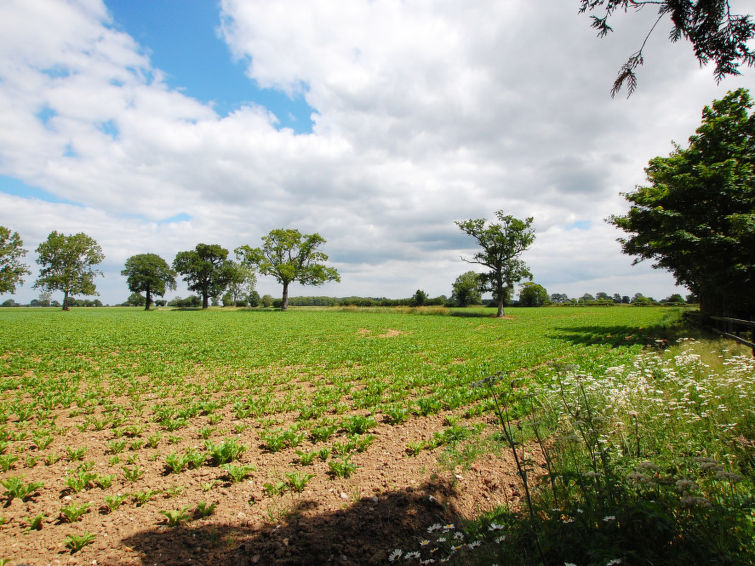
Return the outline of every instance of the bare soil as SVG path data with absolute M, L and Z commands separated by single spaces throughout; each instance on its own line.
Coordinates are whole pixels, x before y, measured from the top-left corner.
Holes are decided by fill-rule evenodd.
M 383 564 L 393 548 L 414 548 L 430 524 L 459 522 L 504 504 L 517 507 L 521 493 L 510 453 L 484 454 L 463 466 L 448 465 L 443 446 L 411 457 L 406 451 L 407 443 L 430 438 L 444 427 L 445 414 L 413 418 L 397 427 L 382 423 L 369 432 L 377 437 L 368 449 L 351 457 L 358 468 L 349 478 L 333 477 L 327 463 L 316 457 L 310 466 L 301 465 L 293 448 L 269 454 L 258 437 L 262 426 L 251 419 L 236 421 L 227 405 L 212 440 L 233 437 L 248 447 L 238 462 L 256 467 L 243 482 L 232 483 L 223 468 L 207 465 L 177 473 L 166 473 L 165 458 L 170 452 L 182 453 L 190 448 L 205 449 L 198 430 L 207 424 L 205 416 L 192 419 L 187 427 L 163 435 L 157 448 L 128 448 L 161 429 L 145 415 L 143 432 L 136 438 L 129 438 L 118 463 L 108 451 L 108 441 L 113 440 L 113 430 L 79 430 L 82 416 L 69 417 L 69 411 L 61 411 L 55 424 L 67 432 L 41 451 L 29 441 L 27 455 L 39 458 L 31 468 L 22 453 L 12 469 L 0 475 L 0 479 L 22 475 L 25 482 L 42 481 L 45 486 L 27 501 L 0 499 L 0 558 L 10 559 L 9 564 L 185 565 L 190 564 Z M 66 460 L 66 447 L 87 446 L 83 461 L 95 463 L 91 472 L 117 476 L 108 489 L 93 486 L 77 494 L 67 487 L 64 479 L 82 462 Z M 281 495 L 268 495 L 263 484 L 278 481 L 294 470 L 315 474 L 300 493 L 288 491 Z M 105 496 L 151 491 L 157 492 L 140 506 L 132 496 L 113 512 L 105 504 Z M 74 503 L 90 503 L 90 510 L 73 524 L 62 520 L 61 507 Z M 65 546 L 67 534 L 94 533 L 94 541 L 75 553 Z M 172 528 L 161 512 L 185 508 L 189 519 Z M 217 503 L 216 512 L 207 518 L 194 518 L 193 511 L 199 502 Z M 122 468 L 142 467 L 144 475 L 133 483 L 125 479 Z M 45 516 L 40 530 L 28 530 L 29 518 L 43 512 Z M 296 449 L 308 452 L 326 445 L 305 442 Z M 294 415 L 287 415 L 278 426 L 294 424 Z M 62 458 L 50 465 L 45 460 L 53 452 Z M 242 432 L 234 434 L 235 425 L 248 424 Z

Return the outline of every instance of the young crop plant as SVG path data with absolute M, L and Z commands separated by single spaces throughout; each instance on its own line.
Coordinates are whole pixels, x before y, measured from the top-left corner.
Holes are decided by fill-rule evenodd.
M 131 494 L 137 507 L 141 507 L 149 501 L 156 495 L 160 493 L 160 490 L 153 490 L 149 489 L 142 492 L 136 492 Z
M 393 405 L 384 409 L 383 412 L 386 417 L 387 422 L 392 425 L 396 425 L 404 423 L 410 417 L 411 413 L 408 407 L 401 405 Z
M 15 462 L 19 459 L 17 455 L 11 454 L 2 454 L 0 457 L 0 471 L 6 472 L 10 470 L 13 466 Z
M 217 507 L 218 503 L 216 502 L 209 504 L 203 501 L 197 504 L 193 512 L 194 519 L 199 519 L 208 517 L 212 515 Z
M 10 501 L 16 498 L 20 499 L 22 501 L 26 501 L 31 498 L 33 494 L 39 491 L 44 486 L 44 482 L 30 482 L 27 484 L 23 482 L 22 477 L 18 476 L 11 476 L 4 480 L 0 480 L 0 484 L 5 488 L 5 497 Z
M 357 465 L 350 461 L 350 455 L 346 455 L 340 460 L 332 460 L 328 463 L 331 473 L 334 477 L 347 478 L 357 469 Z
M 218 466 L 231 462 L 239 458 L 242 453 L 246 450 L 247 446 L 238 444 L 235 439 L 227 439 L 222 442 L 216 444 L 208 440 L 204 442 L 207 449 L 213 465 Z
M 130 496 L 127 494 L 119 494 L 115 495 L 106 496 L 105 499 L 106 506 L 109 511 L 112 512 L 119 508 L 126 500 Z
M 146 444 L 149 448 L 157 448 L 161 439 L 162 439 L 162 435 L 158 432 L 156 432 L 148 437 Z
M 330 424 L 326 424 L 324 425 L 312 428 L 309 432 L 310 438 L 313 442 L 323 442 L 328 440 L 331 436 L 337 432 L 338 428 L 336 425 Z
M 65 546 L 70 549 L 72 554 L 77 552 L 86 546 L 92 544 L 95 538 L 94 534 L 87 532 L 80 534 L 70 534 L 66 536 Z
M 70 523 L 73 523 L 79 520 L 85 513 L 89 512 L 90 504 L 87 502 L 80 504 L 73 502 L 68 505 L 61 508 L 60 512 L 61 518 Z
M 263 486 L 263 490 L 267 496 L 272 496 L 281 495 L 287 491 L 289 487 L 288 483 L 283 481 L 276 481 L 274 482 L 266 482 Z
M 41 530 L 42 528 L 45 517 L 44 513 L 39 513 L 33 517 L 29 516 L 26 520 L 28 524 L 27 531 L 36 530 Z
M 123 474 L 125 479 L 130 482 L 135 482 L 139 480 L 145 473 L 144 469 L 136 465 L 132 468 L 122 467 Z
M 340 426 L 347 432 L 351 434 L 363 434 L 373 427 L 377 426 L 376 420 L 370 416 L 366 417 L 361 415 L 354 415 L 350 417 L 347 417 L 341 421 Z
M 33 435 L 33 441 L 38 450 L 42 450 L 48 447 L 53 441 L 53 437 L 48 433 L 37 433 Z
M 318 455 L 318 451 L 306 452 L 301 451 L 297 451 L 297 455 L 299 456 L 298 460 L 301 465 L 307 466 L 312 465 L 314 458 Z
M 72 491 L 77 493 L 86 489 L 92 486 L 97 477 L 97 475 L 85 469 L 80 468 L 66 476 L 65 485 Z
M 248 476 L 250 472 L 255 470 L 255 467 L 250 465 L 238 465 L 226 464 L 222 466 L 227 473 L 232 483 L 238 483 L 244 480 Z
M 65 447 L 66 455 L 67 459 L 72 462 L 79 461 L 83 459 L 87 451 L 87 447 L 85 445 L 80 447 Z
M 314 477 L 314 474 L 304 473 L 297 471 L 290 473 L 286 473 L 287 483 L 294 491 L 298 492 L 302 492 L 307 483 Z
M 180 473 L 184 471 L 188 464 L 189 460 L 188 456 L 186 454 L 182 455 L 178 455 L 175 453 L 171 453 L 166 456 L 166 461 L 165 465 L 167 473 Z

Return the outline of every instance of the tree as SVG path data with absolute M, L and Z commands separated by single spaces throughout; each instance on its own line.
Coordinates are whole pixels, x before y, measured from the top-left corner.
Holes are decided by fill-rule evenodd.
M 483 265 L 489 269 L 488 273 L 479 274 L 482 290 L 492 292 L 498 308 L 497 317 L 505 316 L 503 308 L 505 299 L 515 284 L 523 278 L 532 278 L 525 263 L 516 258 L 534 242 L 534 231 L 531 227 L 533 217 L 521 220 L 505 214 L 500 210 L 495 213 L 500 223 L 487 223 L 486 219 L 472 219 L 455 222 L 461 230 L 475 239 L 482 250 L 476 253 L 471 260 L 461 258 L 465 262 Z
M 63 310 L 69 310 L 69 296 L 78 294 L 89 295 L 96 295 L 95 277 L 103 273 L 93 267 L 104 261 L 104 255 L 100 246 L 95 240 L 83 233 L 67 235 L 54 231 L 48 235 L 47 240 L 41 243 L 36 250 L 38 257 L 37 262 L 41 267 L 39 276 L 33 287 L 51 291 L 58 290 L 64 292 Z
M 133 292 L 121 306 L 143 306 L 147 303 L 145 296 L 144 296 L 137 292 Z
M 227 287 L 233 275 L 233 263 L 227 259 L 228 250 L 217 244 L 206 244 L 200 243 L 192 250 L 179 252 L 173 262 L 173 267 L 183 278 L 190 290 L 200 293 L 202 300 L 202 309 L 208 308 L 210 297 L 216 297 L 222 294 Z
M 412 297 L 410 302 L 412 306 L 421 306 L 425 305 L 428 299 L 427 293 L 422 290 L 418 289 Z
M 162 257 L 152 253 L 135 255 L 128 258 L 125 264 L 125 268 L 121 271 L 121 275 L 126 276 L 129 290 L 135 293 L 145 293 L 145 299 L 138 305 L 144 305 L 147 311 L 152 303 L 152 295 L 163 297 L 167 289 L 176 290 L 176 273 Z
M 481 283 L 477 273 L 473 271 L 467 271 L 457 277 L 452 286 L 452 291 L 451 300 L 457 306 L 462 307 L 466 307 L 472 304 L 481 304 L 482 302 L 480 287 Z
M 256 275 L 253 269 L 246 265 L 233 262 L 232 277 L 228 286 L 228 291 L 230 302 L 233 306 L 240 301 L 248 302 L 248 298 L 254 290 L 256 285 Z
M 25 256 L 27 252 L 23 247 L 23 242 L 17 232 L 12 232 L 7 228 L 0 225 L 0 294 L 7 293 L 15 293 L 16 285 L 23 284 L 23 276 L 30 273 L 28 266 L 21 262 L 21 258 Z
M 702 124 L 690 138 L 687 150 L 677 146 L 669 156 L 653 158 L 645 170 L 650 186 L 636 188 L 635 192 L 623 195 L 632 205 L 626 216 L 611 216 L 608 221 L 628 233 L 629 237 L 619 239 L 624 253 L 637 256 L 634 263 L 649 259 L 655 262 L 653 267 L 667 269 L 675 276 L 677 284 L 686 286 L 699 297 L 702 311 L 711 314 L 729 314 L 747 317 L 755 315 L 755 297 L 752 292 L 755 287 L 755 115 L 747 113 L 753 105 L 746 90 L 738 89 L 703 109 Z
M 643 52 L 646 42 L 662 19 L 669 17 L 672 27 L 669 36 L 672 42 L 684 39 L 690 42 L 701 66 L 711 61 L 715 63 L 714 77 L 717 83 L 725 76 L 740 74 L 739 67 L 742 63 L 748 66 L 755 66 L 755 54 L 747 44 L 755 35 L 755 25 L 748 15 L 731 14 L 730 0 L 580 0 L 580 13 L 591 13 L 592 27 L 597 30 L 600 37 L 604 37 L 614 29 L 607 22 L 617 11 L 626 12 L 630 7 L 638 11 L 646 6 L 657 8 L 658 17 L 645 37 L 639 49 L 632 54 L 620 69 L 611 91 L 611 97 L 615 96 L 626 82 L 628 95 L 633 93 L 637 85 L 636 69 L 644 63 Z M 593 14 L 600 10 L 601 15 Z
M 534 307 L 542 306 L 548 303 L 548 294 L 545 288 L 540 285 L 533 282 L 525 282 L 519 292 L 519 299 L 521 304 L 525 306 Z
M 261 274 L 273 276 L 283 287 L 281 310 L 288 309 L 288 286 L 295 281 L 303 285 L 320 285 L 328 281 L 340 281 L 340 277 L 336 269 L 323 264 L 329 257 L 316 249 L 327 241 L 318 234 L 302 235 L 297 229 L 274 229 L 266 236 L 262 236 L 263 244 L 262 248 L 251 248 L 248 244 L 235 249 L 237 258 L 252 269 L 258 269 Z

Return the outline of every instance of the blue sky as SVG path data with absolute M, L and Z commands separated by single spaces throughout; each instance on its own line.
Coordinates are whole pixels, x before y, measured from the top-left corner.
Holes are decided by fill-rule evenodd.
M 120 269 L 130 255 L 156 252 L 167 260 L 199 243 L 218 243 L 231 250 L 242 244 L 258 245 L 261 236 L 280 226 L 320 233 L 328 242 L 324 248 L 343 280 L 320 288 L 293 287 L 290 293 L 406 297 L 421 288 L 433 296 L 450 293 L 453 280 L 470 267 L 459 259 L 474 254 L 474 244 L 453 222 L 468 218 L 493 218 L 495 211 L 535 219 L 536 240 L 524 256 L 536 280 L 552 293 L 646 295 L 662 298 L 678 291 L 671 275 L 621 254 L 617 231 L 603 220 L 627 209 L 621 194 L 642 183 L 648 159 L 671 152 L 673 140 L 683 144 L 699 124 L 702 107 L 735 87 L 754 87 L 752 70 L 716 85 L 710 68 L 701 68 L 686 43 L 669 44 L 664 21 L 647 44 L 637 92 L 629 99 L 607 95 L 619 68 L 640 43 L 655 19 L 652 9 L 617 17 L 610 37 L 599 40 L 575 2 L 521 0 L 427 3 L 393 0 L 225 0 L 221 2 L 164 0 L 7 0 L 0 7 L 0 224 L 20 233 L 29 252 L 26 262 L 36 271 L 34 250 L 51 231 L 86 232 L 101 244 L 106 257 L 98 289 L 104 303 L 122 302 L 128 294 Z M 35 297 L 34 272 L 15 295 L 23 303 Z M 260 293 L 280 294 L 275 281 L 260 277 Z M 539 27 L 533 42 L 532 21 Z

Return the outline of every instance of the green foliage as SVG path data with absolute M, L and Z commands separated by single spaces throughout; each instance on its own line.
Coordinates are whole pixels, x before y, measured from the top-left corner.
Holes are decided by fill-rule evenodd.
M 22 477 L 18 476 L 10 476 L 4 480 L 0 480 L 0 484 L 5 488 L 5 497 L 9 500 L 16 498 L 20 499 L 22 501 L 27 501 L 35 493 L 44 486 L 44 482 L 30 482 L 27 484 L 22 481 Z
M 519 294 L 519 301 L 522 306 L 533 307 L 543 306 L 549 302 L 548 294 L 546 289 L 540 285 L 533 282 L 525 282 L 520 289 Z
M 629 0 L 580 0 L 580 13 L 591 13 L 592 26 L 602 38 L 614 29 L 607 22 L 616 12 L 625 12 L 632 8 L 640 9 L 645 5 L 656 5 L 658 12 L 658 20 L 649 30 L 638 51 L 634 52 L 622 66 L 611 90 L 611 95 L 615 96 L 626 83 L 629 96 L 633 93 L 637 85 L 636 69 L 644 63 L 643 51 L 649 37 L 655 29 L 658 22 L 668 16 L 672 26 L 669 37 L 673 43 L 683 38 L 691 42 L 695 56 L 702 66 L 711 61 L 715 62 L 714 75 L 717 83 L 726 76 L 740 74 L 739 65 L 743 63 L 751 67 L 755 61 L 755 53 L 748 44 L 755 35 L 755 25 L 748 15 L 732 14 L 728 0 L 659 0 L 655 1 Z M 601 15 L 593 15 L 598 9 L 602 10 Z
M 228 476 L 232 483 L 238 483 L 244 480 L 255 467 L 250 465 L 238 465 L 226 464 L 221 467 L 227 472 Z
M 24 284 L 23 276 L 31 273 L 28 268 L 20 259 L 26 255 L 27 251 L 23 247 L 23 242 L 17 232 L 12 232 L 7 228 L 0 225 L 0 294 L 11 293 L 15 293 L 16 285 Z
M 217 501 L 207 505 L 207 502 L 199 502 L 196 506 L 193 512 L 194 518 L 197 519 L 204 518 L 212 515 L 215 511 L 217 507 Z
M 68 310 L 68 301 L 70 296 L 78 294 L 89 295 L 96 295 L 95 276 L 103 274 L 93 267 L 104 261 L 104 255 L 100 246 L 95 240 L 83 233 L 67 235 L 54 231 L 48 235 L 47 240 L 41 243 L 36 250 L 38 255 L 37 263 L 41 266 L 38 278 L 33 287 L 53 291 L 58 290 L 64 292 L 63 310 Z
M 126 277 L 129 290 L 135 293 L 145 293 L 142 304 L 145 305 L 145 310 L 149 310 L 153 295 L 163 296 L 167 289 L 175 290 L 177 273 L 170 267 L 164 259 L 153 253 L 133 255 L 127 259 L 121 274 Z
M 304 473 L 297 471 L 290 473 L 286 473 L 287 483 L 294 491 L 298 492 L 302 492 L 308 481 L 314 477 L 314 474 Z
M 114 511 L 129 497 L 127 493 L 122 495 L 111 495 L 105 497 L 105 501 L 106 505 L 110 512 Z
M 332 460 L 328 463 L 331 473 L 334 477 L 348 478 L 356 470 L 358 466 L 350 461 L 351 455 L 344 455 L 341 460 Z
M 533 217 L 521 220 L 509 215 L 504 215 L 503 210 L 498 210 L 496 216 L 500 222 L 488 224 L 485 219 L 472 219 L 455 222 L 461 230 L 475 239 L 482 250 L 476 253 L 471 260 L 463 260 L 487 267 L 489 271 L 478 275 L 482 291 L 492 291 L 498 307 L 497 317 L 504 317 L 504 302 L 514 285 L 523 278 L 532 278 L 525 263 L 516 258 L 534 242 L 534 231 L 531 227 Z
M 650 185 L 624 195 L 632 206 L 626 216 L 612 216 L 608 221 L 630 235 L 620 240 L 624 253 L 637 256 L 635 263 L 647 259 L 655 261 L 654 267 L 667 269 L 673 273 L 678 284 L 686 286 L 700 298 L 701 310 L 713 314 L 731 314 L 747 318 L 755 314 L 755 298 L 751 290 L 755 287 L 755 185 L 752 180 L 755 173 L 755 114 L 749 113 L 752 103 L 747 90 L 741 89 L 730 93 L 703 110 L 702 124 L 690 138 L 688 149 L 678 147 L 667 157 L 657 157 L 651 160 L 646 172 Z
M 456 306 L 461 307 L 466 307 L 470 305 L 477 305 L 482 304 L 481 288 L 482 284 L 476 272 L 472 271 L 468 271 L 459 275 L 453 284 L 453 289 L 451 299 Z
M 182 507 L 182 508 L 178 510 L 161 510 L 160 513 L 166 517 L 168 526 L 173 527 L 177 527 L 183 522 L 189 520 L 189 516 L 187 511 L 190 507 Z
M 125 479 L 130 482 L 135 482 L 139 480 L 144 474 L 144 469 L 137 465 L 136 465 L 131 468 L 122 467 L 123 474 Z
M 94 542 L 95 536 L 94 534 L 87 532 L 80 534 L 70 534 L 66 536 L 65 546 L 70 549 L 72 553 L 76 553 L 84 547 Z
M 262 237 L 263 243 L 262 248 L 251 248 L 248 244 L 235 249 L 236 256 L 246 265 L 259 270 L 260 274 L 272 276 L 283 286 L 282 309 L 286 310 L 288 306 L 288 289 L 290 284 L 295 281 L 303 285 L 320 285 L 328 281 L 341 281 L 337 269 L 324 265 L 329 256 L 316 249 L 327 241 L 318 234 L 302 235 L 297 229 L 276 229 Z
M 205 446 L 209 452 L 209 456 L 214 466 L 219 466 L 231 462 L 239 458 L 241 454 L 248 448 L 244 445 L 239 445 L 235 439 L 227 439 L 222 442 L 214 443 L 210 440 L 205 441 Z
M 86 513 L 90 511 L 90 504 L 87 502 L 79 504 L 73 502 L 68 505 L 61 508 L 60 512 L 61 518 L 70 523 L 76 522 Z
M 179 252 L 174 259 L 173 267 L 183 278 L 190 290 L 200 293 L 202 297 L 202 308 L 206 309 L 209 305 L 209 298 L 221 295 L 233 278 L 235 273 L 233 262 L 226 259 L 229 251 L 217 244 L 206 244 L 200 243 L 192 250 Z
M 366 432 L 377 425 L 377 423 L 373 417 L 360 415 L 354 415 L 344 418 L 339 425 L 347 432 L 353 434 L 362 434 Z
M 45 513 L 39 513 L 34 516 L 29 516 L 27 519 L 28 526 L 26 531 L 37 530 L 42 530 L 43 522 L 45 518 Z

